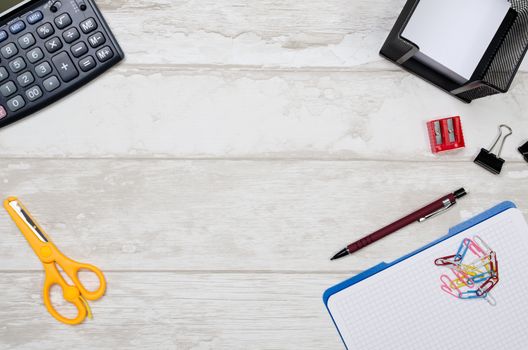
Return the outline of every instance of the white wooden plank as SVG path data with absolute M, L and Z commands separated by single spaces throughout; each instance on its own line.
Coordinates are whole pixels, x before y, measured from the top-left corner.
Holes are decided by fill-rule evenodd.
M 181 349 L 194 350 L 217 349 L 292 349 L 336 349 L 342 346 L 321 298 L 324 289 L 350 276 L 330 274 L 321 275 L 299 274 L 189 274 L 167 273 L 108 273 L 108 293 L 100 300 L 91 304 L 95 319 L 76 327 L 66 326 L 58 323 L 48 315 L 41 301 L 41 275 L 37 273 L 0 273 L 0 286 L 2 293 L 0 312 L 0 349 L 24 348 L 53 349 L 61 348 L 92 349 Z
M 225 65 L 299 67 L 345 67 L 366 65 L 396 69 L 377 55 L 404 1 L 399 0 L 389 7 L 384 1 L 351 1 L 339 0 L 302 2 L 291 0 L 284 1 L 272 0 L 252 2 L 244 1 L 208 0 L 196 2 L 164 0 L 137 1 L 122 0 L 118 1 L 98 1 L 128 56 L 128 63 L 134 64 Z
M 465 151 L 440 157 L 444 161 L 459 161 L 472 159 L 481 147 L 489 147 L 499 123 L 509 123 L 515 131 L 503 154 L 508 160 L 522 160 L 516 149 L 527 138 L 528 120 L 524 112 L 528 109 L 528 75 L 522 74 L 509 94 L 493 97 L 467 105 L 462 103 L 424 82 L 403 72 L 262 71 L 258 70 L 211 70 L 185 71 L 170 69 L 133 69 L 121 67 L 81 91 L 40 113 L 0 132 L 0 157 L 127 157 L 200 158 L 284 158 L 418 160 L 432 160 L 425 123 L 439 116 L 462 115 L 468 147 Z
M 330 67 L 344 69 L 356 68 L 371 70 L 386 69 L 395 71 L 399 68 L 379 57 L 378 53 L 406 1 L 358 0 L 351 1 L 343 0 L 313 1 L 307 2 L 292 0 L 243 1 L 219 0 L 186 1 L 176 0 L 115 0 L 98 1 L 128 56 L 128 64 L 222 65 L 245 66 L 305 67 Z
M 94 263 L 106 271 L 198 271 L 357 271 L 408 253 L 446 233 L 448 228 L 505 200 L 514 200 L 528 215 L 528 197 L 524 184 L 528 176 L 528 164 L 506 163 L 503 176 L 497 177 L 470 163 L 295 161 L 194 161 L 142 160 L 1 160 L 0 167 L 1 196 L 18 195 L 63 251 L 74 259 Z M 447 214 L 423 224 L 416 224 L 344 260 L 330 263 L 329 258 L 344 245 L 461 186 L 466 186 L 471 194 Z M 41 270 L 40 264 L 11 220 L 4 213 L 0 218 L 2 241 L 0 245 L 0 270 L 9 271 Z

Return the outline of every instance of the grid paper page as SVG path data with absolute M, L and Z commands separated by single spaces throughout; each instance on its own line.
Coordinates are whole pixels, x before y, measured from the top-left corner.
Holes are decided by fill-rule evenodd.
M 510 209 L 468 230 L 454 236 L 418 254 L 331 296 L 328 302 L 329 309 L 348 349 L 454 349 L 468 347 L 472 348 L 528 349 L 528 333 L 525 329 L 525 323 L 528 312 L 528 259 L 528 227 L 519 209 Z M 482 299 L 462 300 L 448 294 L 441 290 L 440 276 L 450 270 L 434 265 L 435 258 L 455 254 L 463 238 L 472 238 L 477 234 L 497 253 L 500 281 L 491 293 L 497 302 L 494 307 Z

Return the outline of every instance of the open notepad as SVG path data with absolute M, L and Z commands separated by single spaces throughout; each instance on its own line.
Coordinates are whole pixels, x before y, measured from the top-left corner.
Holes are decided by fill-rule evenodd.
M 327 306 L 344 342 L 348 349 L 459 349 L 463 348 L 486 349 L 528 349 L 528 334 L 525 323 L 528 312 L 528 274 L 524 271 L 528 249 L 528 225 L 519 209 L 503 205 L 502 210 L 498 206 L 493 213 L 478 219 L 479 224 L 469 225 L 452 233 L 446 238 L 433 243 L 419 252 L 393 263 L 379 267 L 373 272 L 366 271 L 363 277 L 359 276 L 329 290 L 325 296 Z M 478 237 L 496 252 L 501 279 L 489 294 L 495 303 L 483 298 L 461 299 L 447 293 L 442 287 L 441 276 L 450 272 L 446 268 L 435 265 L 435 259 L 457 252 L 462 240 Z

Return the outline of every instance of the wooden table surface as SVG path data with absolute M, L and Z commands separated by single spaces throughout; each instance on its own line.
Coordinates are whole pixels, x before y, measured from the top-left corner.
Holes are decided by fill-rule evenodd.
M 528 138 L 528 66 L 524 63 L 509 93 L 464 104 L 380 58 L 378 52 L 405 1 L 401 0 L 334 0 L 316 1 L 282 0 L 245 1 L 233 0 L 99 0 L 99 4 L 127 55 L 126 61 L 85 88 L 32 117 L 0 131 L 0 194 L 19 196 L 64 253 L 78 260 L 92 263 L 104 269 L 109 283 L 106 297 L 92 304 L 95 319 L 75 328 L 59 324 L 46 312 L 41 299 L 43 276 L 41 264 L 6 214 L 0 215 L 0 349 L 193 349 L 343 349 L 321 299 L 324 289 L 382 261 L 390 261 L 446 233 L 449 227 L 506 199 L 515 201 L 528 215 L 528 166 L 515 149 Z M 346 259 L 331 263 L 328 258 L 346 243 L 462 185 L 472 193 L 446 215 L 402 231 Z M 468 147 L 462 151 L 440 156 L 430 154 L 425 123 L 428 119 L 461 114 Z M 504 147 L 505 169 L 499 178 L 471 163 L 481 147 L 490 145 L 500 123 L 508 123 L 515 132 Z

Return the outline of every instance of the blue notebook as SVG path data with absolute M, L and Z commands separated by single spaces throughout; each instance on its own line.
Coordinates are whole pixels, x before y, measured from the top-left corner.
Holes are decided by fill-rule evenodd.
M 528 251 L 528 226 L 521 212 L 510 202 L 505 202 L 449 230 L 447 235 L 391 263 L 382 263 L 364 272 L 327 290 L 323 298 L 327 308 L 347 349 L 408 349 L 485 348 L 528 349 L 528 332 L 524 330 L 525 318 L 528 313 L 528 300 L 525 296 L 528 286 L 527 273 L 522 271 Z

